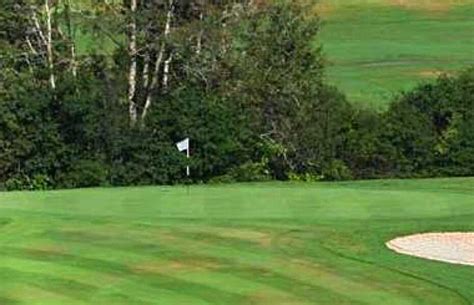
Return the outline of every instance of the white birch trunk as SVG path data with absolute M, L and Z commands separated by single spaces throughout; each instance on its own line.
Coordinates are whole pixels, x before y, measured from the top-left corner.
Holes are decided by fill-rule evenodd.
M 163 73 L 163 84 L 162 84 L 164 89 L 166 89 L 168 88 L 170 69 L 170 65 L 173 59 L 173 53 L 171 53 L 168 58 L 165 62 Z
M 149 109 L 152 103 L 152 99 L 153 93 L 156 89 L 158 82 L 159 72 L 161 68 L 164 56 L 166 49 L 166 41 L 171 31 L 171 25 L 173 16 L 174 4 L 174 0 L 170 0 L 169 5 L 165 27 L 164 34 L 163 33 L 164 38 L 161 44 L 160 49 L 158 55 L 156 59 L 153 73 L 151 77 L 151 82 L 149 90 L 148 90 L 144 107 L 141 117 L 142 123 L 146 117 Z
M 135 125 L 137 118 L 137 107 L 135 99 L 136 91 L 137 64 L 137 27 L 136 20 L 137 4 L 137 0 L 131 0 L 130 7 L 130 14 L 131 16 L 129 26 L 129 47 L 128 45 L 130 59 L 130 63 L 128 79 L 128 94 L 129 112 L 130 122 L 132 126 Z
M 52 34 L 52 30 L 51 11 L 50 7 L 49 0 L 45 0 L 45 4 L 44 4 L 46 16 L 46 41 L 47 55 L 48 67 L 50 75 L 50 83 L 51 89 L 55 90 L 56 88 L 56 82 L 54 70 L 54 60 Z
M 150 61 L 150 57 L 149 50 L 147 50 L 145 56 L 144 61 L 142 74 L 143 76 L 143 87 L 146 92 L 149 88 L 149 82 L 150 76 L 149 78 Z
M 197 55 L 200 55 L 202 48 L 202 39 L 204 34 L 204 30 L 202 29 L 201 29 L 198 35 L 197 41 L 196 52 Z M 202 27 L 202 22 L 204 17 L 202 12 L 201 14 L 200 12 L 200 22 Z
M 78 65 L 77 61 L 76 48 L 74 36 L 72 26 L 73 28 L 71 17 L 71 0 L 65 0 L 64 5 L 67 27 L 68 32 L 67 35 L 68 35 L 67 39 L 69 44 L 71 60 L 70 58 L 70 64 L 71 72 L 74 78 L 78 77 L 77 76 L 77 71 Z
M 74 78 L 77 78 L 77 68 L 78 68 L 76 51 L 75 42 L 73 41 L 71 41 L 70 52 L 71 50 L 71 66 L 72 74 Z
M 157 86 L 158 82 L 158 74 L 163 60 L 165 44 L 163 42 L 158 55 L 155 63 L 155 67 L 153 73 L 151 77 L 151 83 L 148 92 L 147 92 L 145 104 L 143 110 L 141 117 L 142 121 L 146 118 L 149 109 L 152 103 L 152 96 Z

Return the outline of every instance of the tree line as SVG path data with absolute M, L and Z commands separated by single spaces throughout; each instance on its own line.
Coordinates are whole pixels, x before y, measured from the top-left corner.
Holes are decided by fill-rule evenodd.
M 173 145 L 185 137 L 192 138 L 192 182 L 260 181 L 273 179 L 302 181 L 474 175 L 474 68 L 455 75 L 445 75 L 430 83 L 425 83 L 396 97 L 387 111 L 379 112 L 351 104 L 341 91 L 326 82 L 324 49 L 314 42 L 321 26 L 309 1 L 209 1 L 145 0 L 110 1 L 30 0 L 3 0 L 0 7 L 0 186 L 7 189 L 36 189 L 123 185 L 170 184 L 187 182 L 184 169 L 188 161 Z

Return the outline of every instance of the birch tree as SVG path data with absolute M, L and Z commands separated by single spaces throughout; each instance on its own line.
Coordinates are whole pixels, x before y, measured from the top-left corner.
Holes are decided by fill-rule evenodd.
M 128 93 L 129 113 L 131 125 L 134 126 L 137 120 L 137 106 L 135 98 L 136 98 L 137 71 L 137 15 L 137 0 L 130 0 L 130 14 L 128 27 L 129 35 L 129 40 L 128 49 L 130 60 L 129 72 L 128 77 Z
M 71 6 L 71 0 L 63 0 L 63 3 L 65 24 L 67 31 L 67 42 L 70 52 L 70 69 L 72 74 L 76 79 L 77 75 L 78 64 L 77 59 L 76 48 L 75 37 L 74 32 L 75 32 L 71 14 L 72 9 Z
M 201 54 L 206 42 L 205 24 L 210 21 L 206 18 L 214 18 L 218 15 L 222 15 L 216 19 L 221 20 L 222 29 L 217 31 L 226 31 L 225 24 L 236 14 L 238 5 L 246 5 L 248 1 L 231 1 L 227 2 L 213 1 L 178 1 L 174 0 L 156 1 L 144 1 L 130 0 L 127 5 L 128 15 L 128 48 L 129 63 L 128 72 L 128 86 L 127 99 L 129 106 L 129 117 L 132 128 L 140 118 L 140 126 L 144 126 L 146 119 L 155 100 L 163 96 L 171 90 L 173 78 L 179 71 L 173 71 L 173 66 L 180 70 L 185 66 L 193 66 L 185 61 L 193 60 L 186 55 L 176 53 L 188 49 L 194 49 L 194 56 L 208 62 L 204 65 L 214 65 L 213 60 L 207 58 Z M 229 48 L 228 41 L 223 37 L 227 35 L 220 35 L 223 39 L 219 49 L 224 50 Z M 194 67 L 198 69 L 193 73 L 207 80 L 206 72 L 199 71 L 204 69 Z M 177 82 L 186 81 L 181 74 L 181 79 L 176 79 Z M 218 50 L 211 51 L 217 54 Z
M 166 20 L 162 41 L 159 50 L 154 66 L 154 70 L 151 76 L 151 82 L 150 87 L 146 86 L 147 92 L 144 106 L 143 111 L 141 117 L 143 125 L 149 109 L 152 103 L 153 94 L 156 90 L 159 82 L 159 75 L 166 49 L 167 40 L 169 37 L 171 30 L 171 25 L 173 17 L 174 5 L 174 0 L 169 0 L 168 10 Z M 165 64 L 165 71 L 169 72 L 169 66 L 170 62 L 167 61 Z M 149 78 L 145 78 L 146 82 Z
M 48 67 L 50 75 L 50 85 L 52 90 L 56 90 L 56 78 L 54 68 L 54 54 L 53 50 L 52 27 L 52 17 L 50 4 L 50 0 L 44 0 L 44 6 L 46 21 L 46 37 L 45 41 L 46 45 Z
M 75 45 L 74 39 L 72 33 L 72 22 L 70 14 L 69 0 L 57 1 L 48 0 L 30 1 L 20 1 L 6 8 L 7 13 L 11 15 L 9 23 L 13 23 L 10 26 L 15 28 L 15 40 L 14 45 L 16 49 L 14 56 L 17 61 L 23 61 L 27 63 L 28 68 L 31 73 L 44 68 L 48 71 L 48 85 L 53 91 L 57 88 L 59 66 L 69 64 L 71 73 L 75 76 L 77 75 L 77 65 Z M 62 46 L 67 44 L 70 51 L 69 55 L 64 52 Z M 67 30 L 67 35 L 62 32 L 61 28 L 63 20 L 64 25 Z M 11 27 L 8 32 L 14 32 Z M 64 21 L 61 17 L 64 13 Z

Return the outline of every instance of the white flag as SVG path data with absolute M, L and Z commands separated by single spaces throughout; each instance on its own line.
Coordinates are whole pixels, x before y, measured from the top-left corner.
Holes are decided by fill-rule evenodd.
M 189 138 L 187 138 L 182 141 L 178 142 L 176 145 L 178 149 L 180 152 L 185 151 L 189 151 Z
M 190 158 L 190 154 L 189 145 L 190 141 L 189 138 L 187 138 L 175 144 L 180 152 L 186 151 L 188 160 Z M 189 164 L 186 168 L 186 173 L 189 178 L 190 176 L 190 169 Z

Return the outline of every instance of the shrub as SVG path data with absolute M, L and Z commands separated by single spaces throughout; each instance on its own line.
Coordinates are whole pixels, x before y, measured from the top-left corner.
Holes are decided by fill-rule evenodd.
M 51 180 L 48 176 L 37 174 L 31 178 L 27 176 L 19 177 L 14 177 L 7 180 L 4 185 L 7 190 L 12 191 L 24 190 L 39 191 L 46 190 L 51 188 L 53 184 Z
M 299 182 L 315 182 L 323 180 L 324 177 L 321 175 L 319 175 L 311 173 L 307 172 L 309 173 L 298 174 L 298 173 L 291 172 L 288 174 L 288 178 L 290 181 Z
M 106 168 L 104 164 L 98 161 L 90 160 L 80 160 L 73 163 L 71 169 L 67 172 L 62 175 L 59 179 L 62 186 L 68 188 L 78 188 L 100 186 L 106 184 L 107 178 L 107 172 Z
M 244 182 L 258 182 L 271 180 L 271 175 L 270 177 L 269 172 L 264 163 L 249 162 L 234 168 L 230 170 L 227 174 L 220 176 L 214 178 L 210 180 L 210 183 L 221 183 Z
M 323 167 L 322 174 L 323 180 L 336 181 L 349 180 L 353 179 L 352 173 L 351 171 L 346 165 L 343 161 L 337 160 L 333 160 Z

